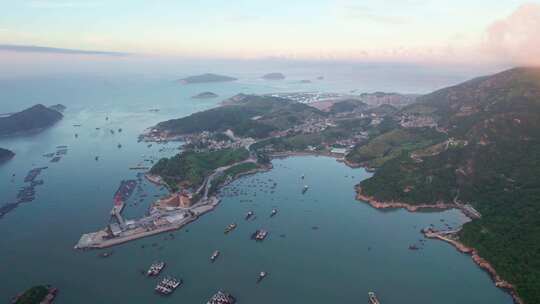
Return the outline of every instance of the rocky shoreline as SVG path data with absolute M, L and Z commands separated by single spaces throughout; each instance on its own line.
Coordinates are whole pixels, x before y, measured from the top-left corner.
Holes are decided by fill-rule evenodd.
M 436 204 L 423 204 L 413 205 L 401 202 L 394 201 L 386 202 L 380 201 L 370 196 L 363 194 L 360 186 L 358 185 L 355 189 L 357 193 L 356 198 L 357 200 L 366 202 L 374 208 L 379 209 L 396 209 L 403 208 L 410 212 L 416 212 L 424 209 L 436 209 L 440 210 L 455 209 L 460 209 L 458 205 L 441 202 L 437 202 Z
M 430 229 L 422 231 L 427 238 L 442 240 L 454 246 L 459 252 L 471 255 L 473 261 L 482 269 L 489 273 L 496 287 L 500 288 L 509 293 L 512 297 L 515 304 L 525 304 L 519 296 L 514 286 L 500 277 L 493 266 L 486 260 L 480 256 L 475 248 L 469 247 L 460 242 L 457 233 L 460 231 L 444 232 L 437 232 Z M 425 204 L 413 205 L 401 202 L 392 201 L 388 202 L 379 201 L 373 197 L 363 194 L 362 189 L 358 184 L 355 189 L 357 193 L 356 199 L 367 203 L 376 209 L 396 209 L 403 208 L 410 212 L 417 212 L 423 210 L 435 209 L 439 210 L 456 209 L 463 209 L 456 204 L 452 204 L 440 202 L 433 204 Z M 467 216 L 467 215 L 464 211 L 464 215 Z
M 458 236 L 459 231 L 447 232 L 438 232 L 431 229 L 427 229 L 422 231 L 427 238 L 438 239 L 453 245 L 459 252 L 470 255 L 475 264 L 488 273 L 494 282 L 496 287 L 503 289 L 509 293 L 512 297 L 515 304 L 524 304 L 523 300 L 518 295 L 514 286 L 500 277 L 493 266 L 486 260 L 479 255 L 476 249 L 467 246 L 460 242 Z

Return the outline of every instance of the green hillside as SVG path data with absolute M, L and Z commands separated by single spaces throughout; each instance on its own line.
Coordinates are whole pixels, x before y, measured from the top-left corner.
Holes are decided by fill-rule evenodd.
M 150 173 L 161 176 L 170 187 L 175 190 L 178 182 L 185 182 L 195 188 L 202 184 L 205 178 L 214 170 L 220 167 L 229 165 L 249 158 L 249 152 L 243 147 L 238 149 L 225 149 L 216 151 L 204 152 L 185 151 L 170 158 L 164 158 L 160 160 L 151 168 Z
M 326 114 L 312 107 L 285 99 L 267 96 L 243 95 L 234 103 L 196 113 L 183 118 L 166 121 L 158 124 L 156 128 L 161 130 L 165 130 L 173 134 L 188 134 L 205 131 L 224 131 L 228 129 L 233 130 L 235 134 L 245 137 L 263 138 L 268 136 L 273 131 L 286 129 L 301 123 L 307 119 L 313 117 L 322 117 Z
M 384 163 L 371 179 L 365 180 L 361 184 L 364 193 L 381 200 L 393 200 L 406 202 L 411 204 L 432 203 L 439 201 L 452 202 L 455 197 L 463 202 L 469 202 L 482 214 L 482 218 L 465 225 L 460 237 L 464 243 L 478 249 L 480 254 L 492 263 L 502 277 L 516 285 L 519 295 L 528 303 L 540 303 L 540 69 L 520 68 L 503 72 L 492 76 L 479 78 L 454 87 L 441 90 L 419 98 L 418 102 L 403 109 L 400 115 L 431 115 L 457 144 L 439 145 L 432 149 L 422 149 L 420 159 L 412 159 L 410 151 L 403 151 L 399 156 Z
M 62 114 L 56 110 L 50 109 L 40 104 L 39 104 L 32 107 L 6 117 L 0 117 L 0 136 L 7 136 L 25 132 L 41 130 L 52 125 L 63 118 Z

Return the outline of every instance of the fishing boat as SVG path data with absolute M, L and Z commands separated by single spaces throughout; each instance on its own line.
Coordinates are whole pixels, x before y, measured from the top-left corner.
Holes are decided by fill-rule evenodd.
M 165 266 L 165 263 L 163 262 L 156 262 L 151 265 L 147 272 L 147 276 L 157 276 L 162 271 Z
M 260 271 L 257 281 L 257 283 L 260 283 L 267 275 L 267 273 L 263 271 L 261 273 Z
M 234 304 L 236 303 L 236 299 L 231 295 L 222 291 L 218 291 L 217 293 L 210 298 L 207 302 L 207 304 Z
M 249 213 L 248 211 L 245 217 L 246 221 L 247 220 L 253 216 L 254 214 L 254 212 L 253 211 L 249 211 Z
M 307 191 L 309 187 L 306 185 L 304 185 L 302 192 L 302 194 L 305 194 Z
M 236 223 L 232 223 L 228 225 L 225 229 L 224 233 L 227 234 L 233 230 L 237 227 L 237 224 Z
M 262 241 L 267 237 L 268 233 L 268 231 L 261 229 L 260 230 L 256 230 L 252 235 L 251 238 L 257 241 Z
M 380 303 L 375 293 L 376 292 L 368 292 L 368 299 L 370 304 L 380 304 Z
M 210 258 L 210 260 L 212 263 L 216 261 L 215 260 L 219 257 L 220 253 L 220 252 L 221 251 L 217 250 L 215 251 L 214 251 Z
M 276 210 L 278 209 L 272 209 L 272 211 L 270 217 L 272 217 L 276 215 L 278 211 Z
M 183 284 L 183 280 L 182 279 L 178 279 L 171 277 L 165 277 L 156 285 L 155 290 L 158 293 L 162 295 L 168 295 L 174 292 L 177 288 Z

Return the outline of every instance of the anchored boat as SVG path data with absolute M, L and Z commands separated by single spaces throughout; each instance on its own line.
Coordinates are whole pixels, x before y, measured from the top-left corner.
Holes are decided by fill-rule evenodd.
M 218 291 L 217 293 L 210 298 L 211 299 L 207 301 L 207 304 L 234 304 L 236 303 L 236 299 L 231 295 L 222 291 Z
M 267 237 L 268 233 L 268 231 L 261 229 L 260 230 L 256 230 L 252 235 L 251 238 L 257 241 L 262 241 Z
M 212 263 L 219 257 L 220 253 L 220 252 L 221 251 L 218 250 L 214 251 L 211 257 L 210 258 L 210 259 Z
M 375 293 L 376 292 L 368 292 L 368 299 L 370 304 L 380 304 L 380 303 Z
M 156 262 L 151 265 L 147 272 L 147 276 L 157 276 L 162 270 L 165 266 L 165 263 L 163 262 Z
M 267 275 L 267 273 L 263 271 L 259 273 L 259 276 L 257 280 L 257 283 L 260 283 Z
M 226 234 L 230 232 L 236 228 L 237 226 L 237 224 L 235 223 L 231 223 L 233 224 L 229 224 L 225 229 L 224 233 Z
M 162 295 L 168 295 L 174 292 L 177 288 L 183 284 L 183 282 L 181 279 L 177 279 L 172 277 L 165 277 L 159 282 L 155 288 L 156 292 Z

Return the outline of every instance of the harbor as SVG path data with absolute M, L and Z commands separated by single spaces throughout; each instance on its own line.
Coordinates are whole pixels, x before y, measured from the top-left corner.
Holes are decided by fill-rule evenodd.
M 0 220 L 0 229 L 8 231 L 0 241 L 0 259 L 6 265 L 18 265 L 2 268 L 0 292 L 3 303 L 29 287 L 29 280 L 57 287 L 60 292 L 54 304 L 95 303 L 97 299 L 104 303 L 208 303 L 219 290 L 235 298 L 238 303 L 332 303 L 339 302 L 366 303 L 368 291 L 375 291 L 382 303 L 414 304 L 418 303 L 461 304 L 477 303 L 510 304 L 512 299 L 494 287 L 488 276 L 474 265 L 469 256 L 464 256 L 448 244 L 435 240 L 427 240 L 421 251 L 413 252 L 407 248 L 424 237 L 418 231 L 433 224 L 439 229 L 446 229 L 445 223 L 458 228 L 463 219 L 461 213 L 455 210 L 433 213 L 382 212 L 354 199 L 354 185 L 369 175 L 362 169 L 353 170 L 327 157 L 302 156 L 273 160 L 274 170 L 243 177 L 221 189 L 219 206 L 178 229 L 154 233 L 128 241 L 109 239 L 120 244 L 92 250 L 72 250 L 82 233 L 108 230 L 110 224 L 119 222 L 109 214 L 114 205 L 114 196 L 122 180 L 137 180 L 138 184 L 132 196 L 125 202 L 121 215 L 126 224 L 133 224 L 130 220 L 146 218 L 150 207 L 158 199 L 167 196 L 167 191 L 153 185 L 143 176 L 141 182 L 131 167 L 140 164 L 151 165 L 143 160 L 173 156 L 178 150 L 179 143 L 137 143 L 137 137 L 145 127 L 170 118 L 172 112 L 183 115 L 212 106 L 214 102 L 192 105 L 187 102 L 201 88 L 186 86 L 181 93 L 167 82 L 160 85 L 123 86 L 117 82 L 105 84 L 101 78 L 97 84 L 85 80 L 84 85 L 98 87 L 85 106 L 71 106 L 64 121 L 40 136 L 17 140 L 4 139 L 3 143 L 16 151 L 26 151 L 0 168 L 0 202 L 14 202 L 28 170 L 48 166 L 35 180 L 44 180 L 44 185 L 36 186 L 34 202 L 20 205 Z M 184 283 L 171 294 L 163 297 L 154 290 L 164 277 L 182 279 Z M 244 85 L 231 83 L 214 90 L 222 97 L 235 95 Z M 69 152 L 55 164 L 43 154 L 56 152 L 58 144 L 69 146 Z M 140 96 L 141 101 L 160 99 L 159 113 L 149 113 L 147 103 L 133 101 Z M 162 261 L 166 264 L 158 276 L 148 277 L 146 273 L 152 264 Z M 270 232 L 263 242 L 250 241 L 251 234 L 260 228 Z M 63 103 L 78 99 L 70 91 L 52 96 L 64 98 Z M 209 260 L 216 249 L 221 253 L 213 264 Z M 233 222 L 238 225 L 226 235 L 223 231 Z M 30 84 L 54 88 L 54 83 L 45 83 Z M 82 124 L 76 130 L 80 138 L 74 138 L 74 124 Z M 268 275 L 257 285 L 260 272 Z M 334 293 L 323 291 L 319 286 L 328 286 Z M 250 210 L 254 214 L 248 221 L 244 217 Z M 309 185 L 309 190 L 302 196 L 303 185 Z M 249 85 L 250 91 L 265 90 Z M 279 211 L 271 217 L 273 208 Z M 115 96 L 113 110 L 111 96 Z M 144 191 L 138 194 L 139 185 Z

